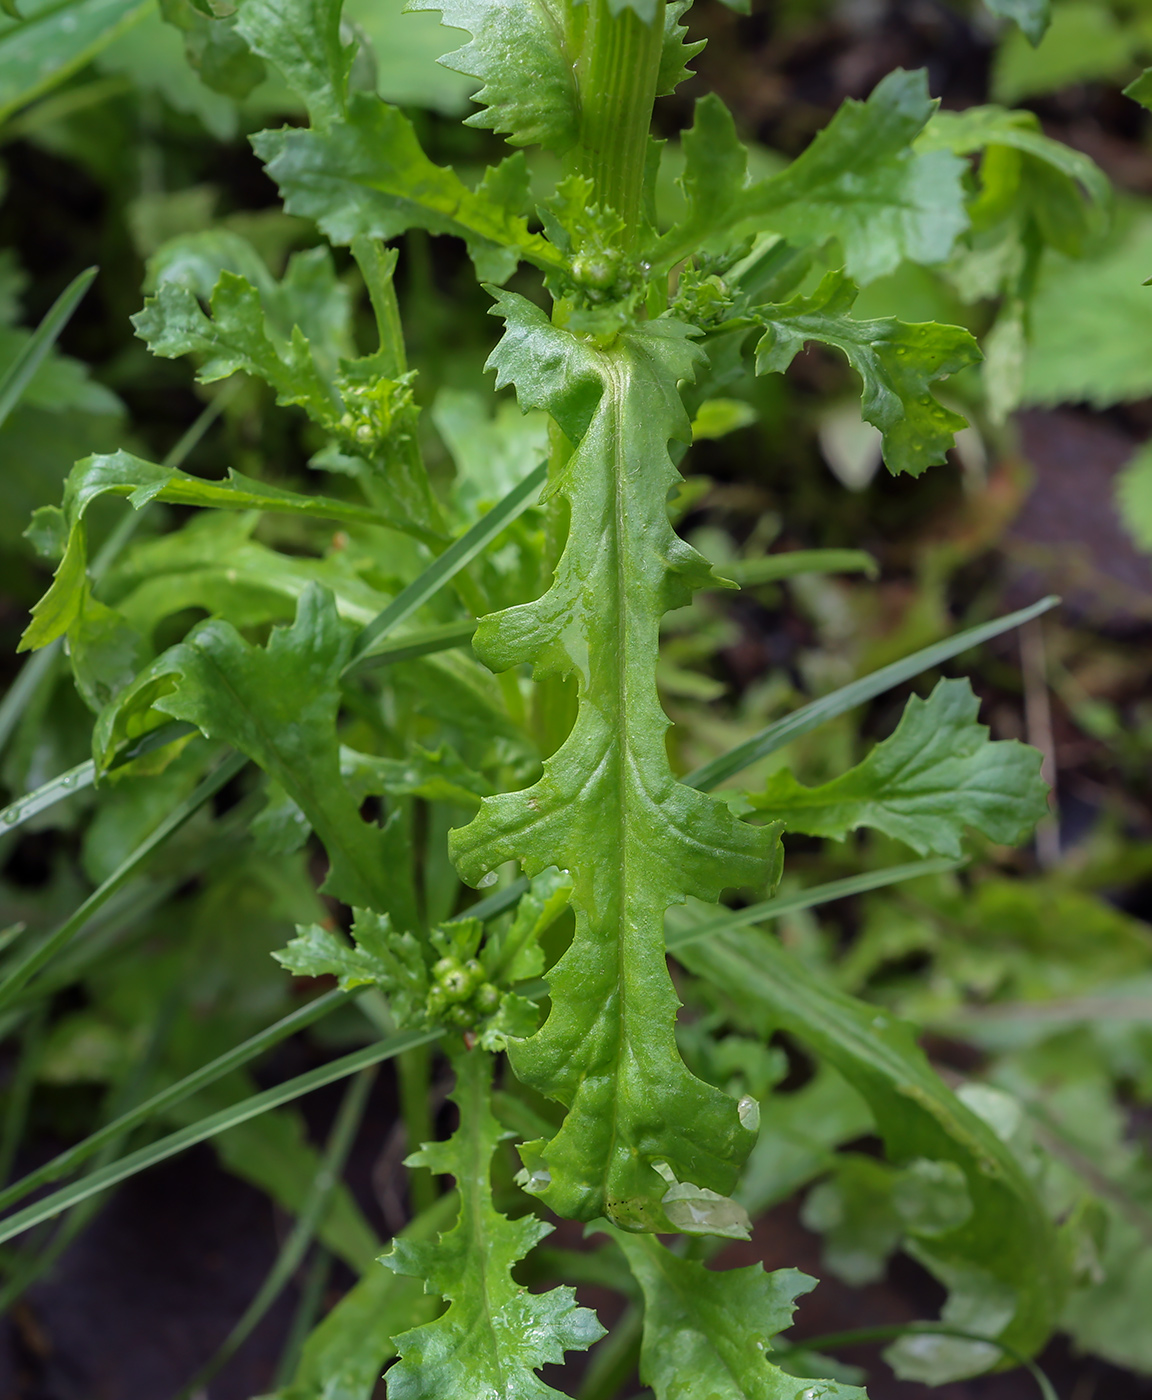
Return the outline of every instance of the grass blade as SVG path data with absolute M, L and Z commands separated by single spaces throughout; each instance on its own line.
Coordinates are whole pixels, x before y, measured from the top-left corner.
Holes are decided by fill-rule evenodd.
M 933 667 L 1034 618 L 1054 607 L 1061 600 L 1050 595 L 1027 608 L 967 630 L 890 664 L 799 709 L 770 725 L 751 738 L 693 771 L 681 780 L 687 785 L 707 791 L 803 734 Z
M 361 632 L 353 658 L 346 669 L 345 675 L 360 670 L 370 654 L 373 644 L 385 637 L 443 587 L 473 559 L 527 507 L 532 496 L 545 482 L 548 467 L 545 462 L 527 476 L 494 507 L 441 555 L 416 579 L 401 591 Z
M 345 674 L 359 674 L 409 659 L 458 647 L 470 642 L 477 625 L 475 619 L 469 618 L 401 635 L 393 641 L 362 656 Z
M 322 1220 L 335 1187 L 341 1178 L 347 1158 L 359 1129 L 378 1067 L 374 1066 L 360 1071 L 345 1091 L 320 1167 L 310 1187 L 292 1230 L 283 1244 L 261 1287 L 216 1352 L 179 1393 L 177 1400 L 184 1400 L 200 1391 L 236 1353 L 279 1296 L 302 1261 Z
M 960 868 L 967 862 L 946 858 L 933 858 L 872 871 L 830 882 L 788 895 L 761 902 L 702 923 L 673 926 L 666 935 L 666 948 L 673 953 L 677 947 L 729 930 L 774 919 L 840 899 L 882 888 L 918 877 L 944 873 Z
M 474 918 L 487 921 L 515 905 L 531 886 L 526 877 L 520 877 L 502 890 L 497 891 L 463 910 L 457 917 L 461 919 L 470 919 Z
M 405 1032 L 359 1050 L 224 1109 L 132 1153 L 0 1221 L 0 1245 L 87 1198 L 236 1125 L 296 1099 L 313 1090 L 391 1058 L 405 1050 L 438 1039 L 439 1031 Z
M 0 703 L 0 752 L 5 748 L 27 705 L 54 667 L 63 651 L 63 638 L 58 638 L 35 654 L 25 663 Z M 0 815 L 1 822 L 6 813 Z
M 93 760 L 87 760 L 0 809 L 0 834 L 18 827 L 56 803 L 93 785 L 97 779 Z M 143 755 L 165 746 L 194 731 L 195 726 L 179 721 L 172 721 L 146 733 L 130 747 L 119 754 L 109 769 L 118 768 Z M 21 673 L 21 677 L 41 658 L 52 650 L 53 645 L 37 653 Z
M 69 1173 L 111 1141 L 252 1061 L 290 1036 L 303 1030 L 356 997 L 336 989 L 318 997 L 141 1103 L 0 1192 L 0 1211 L 7 1208 L 41 1186 L 57 1180 Z M 469 907 L 461 916 L 486 921 L 512 907 L 529 888 L 529 882 L 523 878 Z
M 175 831 L 248 763 L 246 755 L 234 754 L 224 760 L 214 772 L 204 779 L 193 793 L 172 812 L 169 816 L 71 916 L 27 955 L 0 983 L 0 1008 L 10 1003 L 28 981 L 79 933 L 91 915 L 104 904 Z
M 319 1020 L 349 999 L 346 993 L 335 989 L 317 998 L 133 1108 L 0 1192 L 0 1209 L 6 1208 L 35 1189 L 67 1174 L 109 1142 L 250 1062 L 285 1039 Z
M 29 382 L 50 350 L 98 273 L 98 268 L 93 266 L 78 275 L 60 295 L 0 381 L 0 426 L 4 423 L 19 401 Z
M 717 572 L 746 588 L 809 573 L 863 573 L 872 580 L 878 576 L 879 567 L 874 557 L 865 551 L 846 549 L 821 549 L 788 551 L 753 559 L 732 561 L 718 566 Z
M 0 831 L 12 830 L 29 820 L 40 812 L 69 796 L 92 785 L 95 780 L 95 769 L 92 760 L 86 760 L 12 803 L 0 812 Z M 48 655 L 48 648 L 34 656 L 33 661 Z M 29 662 L 21 674 L 21 678 L 30 668 L 33 662 Z

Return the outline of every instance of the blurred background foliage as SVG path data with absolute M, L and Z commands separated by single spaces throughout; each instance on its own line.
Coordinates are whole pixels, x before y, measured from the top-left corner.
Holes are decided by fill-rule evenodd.
M 667 619 L 661 679 L 676 763 L 691 769 L 796 705 L 958 628 L 1057 590 L 1065 606 L 964 660 L 995 738 L 1026 738 L 1044 752 L 1054 811 L 1030 851 L 984 847 L 968 873 L 922 880 L 781 921 L 784 944 L 844 989 L 916 1021 L 937 1069 L 992 1118 L 1039 1179 L 1055 1214 L 1076 1206 L 1077 1291 L 1045 1362 L 1067 1400 L 1148 1395 L 1152 1380 L 1152 388 L 1152 165 L 1149 113 L 1121 93 L 1152 59 L 1151 0 L 1058 0 L 1040 46 L 961 0 L 758 0 L 747 15 L 701 0 L 689 14 L 699 76 L 658 106 L 660 133 L 674 143 L 697 94 L 719 91 L 766 170 L 800 151 L 846 96 L 863 97 L 892 67 L 923 67 L 946 109 L 993 101 L 1035 112 L 1045 132 L 1093 158 L 1116 191 L 1108 218 L 1068 213 L 1028 272 L 1027 297 L 1001 294 L 1028 232 L 998 223 L 996 183 L 1040 175 L 983 167 L 975 226 L 953 264 L 932 271 L 906 264 L 864 290 L 857 312 L 962 323 L 982 338 L 987 363 L 950 381 L 947 393 L 971 421 L 949 463 L 916 481 L 889 479 L 843 362 L 812 347 L 781 377 L 733 376 L 699 411 L 677 509 L 686 536 L 714 562 L 745 567 L 793 549 L 867 550 L 877 574 L 807 575 L 710 594 Z M 188 363 L 149 357 L 127 319 L 170 267 L 241 235 L 279 278 L 291 254 L 316 244 L 313 227 L 283 212 L 246 136 L 300 115 L 289 92 L 246 48 L 224 6 L 211 18 L 187 0 L 23 0 L 0 21 L 0 371 L 14 360 L 58 293 L 92 263 L 100 275 L 0 433 L 0 668 L 16 678 L 15 643 L 50 571 L 23 533 L 34 509 L 54 504 L 75 458 L 119 446 L 159 462 L 213 403 L 216 417 L 184 459 L 185 471 L 218 478 L 226 465 L 274 485 L 307 490 L 320 438 L 258 382 L 197 387 Z M 317 847 L 293 839 L 291 811 L 245 797 L 198 813 L 54 969 L 31 1008 L 1 1014 L 0 1174 L 27 1168 L 286 1013 L 303 995 L 267 954 L 330 910 L 316 893 Z M 339 1095 L 326 1091 L 237 1128 L 17 1248 L 0 1249 L 0 1392 L 23 1400 L 173 1396 L 221 1342 L 254 1295 L 313 1180 Z M 732 1245 L 724 1260 L 803 1266 L 825 1280 L 801 1311 L 796 1337 L 925 1315 L 940 1296 L 905 1235 L 909 1180 L 878 1158 L 867 1113 L 845 1082 L 768 1025 L 747 1026 L 715 995 L 685 978 L 684 1052 L 699 1075 L 764 1100 L 764 1129 L 745 1190 L 761 1214 L 751 1246 Z M 401 242 L 399 281 L 425 452 L 462 523 L 505 492 L 545 430 L 506 401 L 489 417 L 482 369 L 494 332 L 459 246 L 411 232 Z M 212 1400 L 270 1392 L 299 1358 L 301 1320 L 324 1315 L 408 1215 L 397 1082 L 380 1075 L 314 1254 L 211 1385 Z M 0 943 L 55 924 L 191 791 L 199 770 L 195 744 L 159 778 L 125 778 L 104 797 L 75 796 L 0 841 Z M 431 13 L 402 16 L 399 0 L 348 0 L 357 82 L 408 109 L 431 156 L 468 176 L 493 155 L 489 134 L 463 128 L 470 83 L 434 61 L 451 44 Z M 203 608 L 174 611 L 144 590 L 151 543 L 184 515 L 155 505 L 106 581 L 110 597 L 132 598 L 159 649 L 212 608 L 213 570 L 267 544 L 307 561 L 343 545 L 291 521 L 211 522 L 175 570 L 204 570 Z M 13 799 L 89 756 L 90 719 L 56 657 L 20 715 L 1 710 L 0 780 Z M 377 1033 L 361 1007 L 349 1007 L 172 1111 L 168 1129 L 328 1059 Z M 810 784 L 838 774 L 894 728 L 906 690 L 796 742 L 787 761 Z M 790 837 L 786 890 L 901 859 L 882 837 L 833 842 Z M 394 535 L 387 564 L 350 560 L 368 616 L 415 568 Z M 494 735 L 469 730 L 449 704 L 422 724 L 481 768 Z M 1033 1382 L 1024 1373 L 946 1385 L 947 1399 L 1022 1395 Z M 845 1352 L 878 1396 L 912 1396 L 864 1347 Z M 428 849 L 469 797 L 427 788 Z M 458 887 L 446 866 L 427 875 L 427 896 L 449 913 Z M 120 517 L 100 502 L 89 513 L 95 549 Z M 290 617 L 293 596 L 255 599 L 253 617 Z M 583 1249 L 577 1231 L 559 1231 L 555 1249 Z M 357 278 L 339 252 L 336 272 L 352 293 Z M 421 672 L 412 667 L 410 704 L 419 711 Z M 588 1298 L 607 1304 L 588 1264 Z M 625 1347 L 614 1361 L 628 1395 Z

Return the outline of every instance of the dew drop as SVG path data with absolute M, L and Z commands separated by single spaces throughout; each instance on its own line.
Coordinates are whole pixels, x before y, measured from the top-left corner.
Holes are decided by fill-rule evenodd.
M 498 873 L 494 870 L 486 873 L 477 883 L 477 888 L 482 889 L 489 888 L 497 883 L 498 877 Z
M 744 1095 L 738 1103 L 738 1113 L 741 1124 L 746 1129 L 754 1132 L 759 1129 L 760 1121 L 760 1108 L 758 1103 L 752 1096 Z
M 20 810 L 16 808 L 11 808 L 4 813 L 4 821 L 9 826 L 14 825 L 19 821 L 21 814 Z

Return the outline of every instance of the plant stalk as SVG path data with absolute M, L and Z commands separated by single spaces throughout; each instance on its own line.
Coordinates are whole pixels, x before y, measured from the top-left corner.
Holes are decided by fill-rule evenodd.
M 624 251 L 632 250 L 640 233 L 643 187 L 651 119 L 663 42 L 665 0 L 657 0 L 652 23 L 645 23 L 631 8 L 614 16 L 606 0 L 586 0 L 580 56 L 576 65 L 581 104 L 579 141 L 574 157 L 577 172 L 593 180 L 593 200 L 616 211 L 626 223 L 622 241 Z

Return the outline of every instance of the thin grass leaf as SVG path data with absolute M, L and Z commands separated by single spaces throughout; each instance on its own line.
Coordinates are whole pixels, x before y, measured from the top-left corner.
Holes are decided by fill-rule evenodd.
M 46 1024 L 46 1008 L 38 1007 L 25 1028 L 15 1072 L 10 1081 L 0 1140 L 0 1186 L 7 1182 L 27 1123 L 28 1110 L 34 1085 L 38 1075 L 44 1044 Z
M 927 647 L 843 687 L 793 712 L 732 749 L 696 769 L 682 779 L 685 784 L 707 792 L 727 779 L 820 725 L 932 668 L 1036 617 L 1056 606 L 1060 599 L 1053 595 L 1017 612 L 970 629 Z
M 405 660 L 456 648 L 469 643 L 476 630 L 476 619 L 465 619 L 404 634 L 388 645 L 383 646 L 360 658 L 344 674 L 360 674 Z
M 299 1364 L 304 1344 L 315 1327 L 331 1277 L 333 1257 L 321 1244 L 314 1249 L 312 1259 L 300 1289 L 298 1303 L 277 1366 L 272 1385 L 272 1394 L 286 1388 Z
M 364 668 L 370 657 L 373 644 L 381 640 L 433 596 L 470 562 L 509 524 L 525 509 L 534 493 L 545 483 L 548 464 L 543 463 L 525 478 L 494 507 L 441 555 L 415 580 L 405 588 L 363 629 L 344 674 L 350 674 Z
M 439 1031 L 402 1033 L 357 1051 L 222 1110 L 134 1152 L 68 1186 L 0 1222 L 0 1245 L 73 1205 L 230 1128 L 376 1063 L 395 1057 L 403 1051 L 438 1039 Z
M 166 840 L 247 764 L 247 756 L 233 754 L 202 782 L 189 798 L 178 806 L 170 815 L 68 919 L 29 953 L 0 983 L 0 1007 L 8 1005 L 33 976 L 78 934 L 90 918 L 140 867 Z
M 78 275 L 60 295 L 0 381 L 0 426 L 4 423 L 18 402 L 31 379 L 47 355 L 98 273 L 98 268 L 93 266 Z
M 45 1246 L 38 1243 L 27 1254 L 23 1265 L 10 1274 L 0 1292 L 0 1315 L 7 1315 L 11 1307 L 37 1279 L 48 1273 L 70 1245 L 87 1226 L 101 1205 L 98 1199 L 91 1198 L 70 1209 Z M 130 1107 L 149 1077 L 172 1028 L 173 1017 L 181 991 L 176 986 L 165 998 L 153 1023 L 146 1047 L 125 1081 L 110 1096 L 109 1111 L 115 1115 L 119 1109 Z M 116 1158 L 125 1140 L 125 1134 L 119 1133 L 106 1140 L 91 1169 L 98 1170 Z
M 316 998 L 175 1083 L 167 1087 L 0 1192 L 0 1211 L 7 1208 L 41 1186 L 57 1180 L 72 1171 L 113 1139 L 129 1131 L 249 1063 L 284 1040 L 315 1023 L 352 999 L 343 991 L 333 990 Z M 517 903 L 530 887 L 527 879 L 519 878 L 507 887 L 470 906 L 461 917 L 486 921 L 496 917 Z
M 213 1356 L 180 1391 L 177 1400 L 185 1400 L 201 1391 L 245 1342 L 287 1285 L 302 1261 L 329 1205 L 335 1185 L 339 1182 L 361 1123 L 377 1068 L 371 1065 L 355 1076 L 346 1090 L 328 1140 L 321 1164 L 291 1232 L 285 1240 L 263 1284 Z
M 864 574 L 871 580 L 879 575 L 879 567 L 874 557 L 865 551 L 848 549 L 821 549 L 817 550 L 794 550 L 753 559 L 734 561 L 719 566 L 717 572 L 743 587 L 749 587 L 806 574 L 851 572 Z
M 916 878 L 946 873 L 961 868 L 967 861 L 941 858 L 936 858 L 908 863 L 837 880 L 789 895 L 761 902 L 702 923 L 673 923 L 666 935 L 666 948 L 670 953 L 687 944 L 733 929 L 780 918 L 827 903 L 865 893 Z M 673 920 L 679 911 L 673 910 Z
M 313 1024 L 349 1000 L 344 992 L 334 990 L 317 998 L 143 1102 L 0 1192 L 0 1210 L 5 1209 L 34 1190 L 69 1173 L 114 1138 L 129 1131 L 250 1062 L 285 1039 Z
M 88 760 L 63 773 L 12 803 L 0 812 L 0 831 L 12 830 L 58 802 L 93 784 L 95 780 L 95 769 L 92 760 Z M 42 651 L 27 664 L 25 671 L 48 653 Z
M 463 919 L 476 919 L 487 921 L 515 905 L 530 888 L 530 883 L 526 877 L 520 877 L 502 890 L 497 891 L 467 908 L 459 917 Z
M 63 652 L 63 639 L 60 638 L 30 658 L 21 669 L 17 677 L 0 703 L 0 752 L 5 748 L 23 713 L 42 684 L 52 671 Z M 0 813 L 0 822 L 7 820 L 7 808 L 4 813 Z

